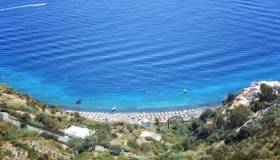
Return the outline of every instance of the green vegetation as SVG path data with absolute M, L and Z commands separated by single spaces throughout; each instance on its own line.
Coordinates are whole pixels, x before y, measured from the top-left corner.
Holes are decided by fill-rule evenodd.
M 260 102 L 271 102 L 277 98 L 277 97 L 274 92 L 272 87 L 269 86 L 265 84 L 261 84 L 260 89 L 261 89 L 261 93 L 259 94 L 259 98 Z
M 249 118 L 250 114 L 250 110 L 246 107 L 242 106 L 235 108 L 234 109 L 230 111 L 227 123 L 227 128 L 232 129 L 239 127 L 245 123 Z
M 146 129 L 139 126 L 121 122 L 117 123 L 100 123 L 87 120 L 77 113 L 67 114 L 57 106 L 46 105 L 38 101 L 27 95 L 21 94 L 12 89 L 0 85 L 2 92 L 0 98 L 6 102 L 0 104 L 1 111 L 7 112 L 22 122 L 21 127 L 16 127 L 6 122 L 0 121 L 0 160 L 1 158 L 14 156 L 11 149 L 1 147 L 7 143 L 28 152 L 28 158 L 33 159 L 53 159 L 47 155 L 43 155 L 28 144 L 31 140 L 42 144 L 42 146 L 49 144 L 54 144 L 47 147 L 57 151 L 75 160 L 99 159 L 104 160 L 108 159 L 127 160 L 145 159 L 152 160 L 186 160 L 184 159 L 217 160 L 225 159 L 232 160 L 267 159 L 280 159 L 280 96 L 270 87 L 266 85 L 261 85 L 261 92 L 256 100 L 252 101 L 249 107 L 242 106 L 236 107 L 231 107 L 237 95 L 231 93 L 223 102 L 223 106 L 206 110 L 197 118 L 193 118 L 187 122 L 180 119 L 174 119 L 167 124 L 156 120 L 153 127 Z M 52 129 L 63 129 L 72 125 L 83 125 L 90 129 L 95 131 L 95 133 L 83 139 L 77 138 L 70 140 L 66 145 L 58 143 L 56 137 L 43 133 L 39 134 L 26 129 L 26 124 L 31 124 Z M 149 137 L 141 138 L 140 135 L 144 130 L 160 134 L 163 140 L 156 141 Z
M 28 158 L 33 159 L 37 159 L 43 155 L 41 154 L 37 151 L 33 149 L 24 143 L 22 142 L 27 139 L 31 139 L 35 141 L 37 140 L 40 141 L 44 140 L 43 138 L 39 136 L 36 132 L 32 132 L 26 129 L 22 129 L 15 127 L 9 123 L 3 122 L 0 121 L 0 144 L 3 145 L 6 143 L 8 143 L 12 145 L 13 147 L 18 148 L 21 150 L 27 151 L 28 153 Z M 5 147 L 3 148 L 0 147 L 0 158 L 2 159 L 5 157 L 11 157 L 15 156 L 12 154 L 11 148 L 7 149 Z

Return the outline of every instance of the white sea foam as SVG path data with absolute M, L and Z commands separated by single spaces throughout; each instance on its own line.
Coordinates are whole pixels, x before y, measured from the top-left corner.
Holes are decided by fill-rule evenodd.
M 0 11 L 5 11 L 17 9 L 23 8 L 34 7 L 38 7 L 47 5 L 47 3 L 36 3 L 38 4 L 33 4 L 18 6 L 12 7 L 0 9 Z

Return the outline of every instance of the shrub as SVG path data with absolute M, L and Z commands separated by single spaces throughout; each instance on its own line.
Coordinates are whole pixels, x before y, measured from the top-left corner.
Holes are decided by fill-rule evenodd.
M 138 145 L 136 140 L 134 139 L 129 139 L 127 145 L 131 148 L 137 150 L 139 149 L 139 145 Z
M 56 121 L 56 118 L 52 117 L 49 116 L 41 113 L 42 114 L 37 115 L 35 119 L 36 121 L 40 122 L 45 125 L 45 126 L 50 128 L 59 129 L 60 127 L 60 125 L 58 121 Z
M 77 138 L 70 140 L 68 143 L 69 148 L 71 148 L 73 150 L 78 152 L 79 153 L 84 152 L 82 151 L 86 151 L 86 148 L 84 144 L 84 140 L 81 138 Z
M 234 128 L 239 127 L 245 123 L 249 118 L 250 112 L 248 108 L 243 106 L 239 106 L 241 107 L 237 107 L 233 109 L 230 113 L 229 120 L 227 122 L 227 126 L 229 129 L 233 129 Z
M 202 124 L 202 122 L 198 119 L 193 119 L 191 123 L 191 131 L 196 131 Z
M 253 134 L 251 131 L 249 127 L 242 127 L 237 135 L 235 139 L 238 141 L 240 141 L 247 138 Z
M 193 148 L 194 144 L 195 146 L 196 138 L 194 137 L 188 137 L 184 139 L 181 144 L 182 149 L 185 151 Z
M 156 132 L 159 133 L 161 132 L 161 129 L 158 125 L 156 128 Z
M 3 156 L 5 156 L 12 157 L 13 155 L 11 150 L 5 149 L 3 152 Z
M 74 118 L 79 118 L 80 116 L 81 115 L 77 112 L 74 112 Z
M 166 153 L 167 149 L 168 149 L 166 145 L 160 142 L 156 141 L 152 141 L 151 144 L 151 150 L 155 155 L 159 155 L 163 153 Z
M 39 122 L 44 122 L 46 118 L 47 117 L 43 114 L 40 114 L 36 116 L 35 120 Z
M 113 146 L 109 146 L 111 147 L 109 148 L 111 153 L 114 155 L 120 155 L 123 150 L 122 149 L 119 145 L 111 145 Z
M 256 112 L 263 109 L 265 107 L 264 104 L 265 103 L 258 102 L 254 102 L 249 106 L 251 106 L 251 110 L 254 112 Z
M 44 137 L 46 139 L 51 139 L 56 140 L 59 138 L 53 135 L 51 135 L 45 132 L 41 132 L 43 133 L 40 133 L 40 136 Z
M 176 135 L 177 136 L 185 136 L 189 134 L 190 132 L 188 126 L 184 123 L 180 121 L 175 121 L 171 124 L 170 128 L 172 129 L 172 133 Z
M 150 150 L 151 152 L 151 147 L 150 143 L 142 143 L 140 147 L 142 152 L 146 153 L 145 154 L 149 152 Z
M 235 152 L 229 160 L 251 160 L 252 158 L 248 155 L 247 155 L 242 152 L 239 151 Z
M 24 114 L 20 116 L 22 117 L 20 117 L 23 122 L 29 122 L 31 119 L 28 113 L 24 113 Z
M 238 133 L 232 133 L 226 136 L 224 140 L 225 144 L 229 144 L 233 142 L 238 142 L 249 137 L 253 135 L 253 129 L 248 127 L 242 127 Z
M 203 121 L 204 122 L 208 121 L 207 120 L 207 119 L 212 118 L 214 117 L 216 113 L 212 110 L 210 109 L 205 110 L 200 116 L 199 119 Z
M 134 128 L 132 125 L 128 124 L 126 126 L 127 130 L 131 133 L 133 132 Z
M 37 160 L 48 160 L 47 156 L 45 154 L 44 156 L 40 156 Z
M 145 137 L 145 140 L 148 141 L 153 141 L 153 138 L 149 137 Z
M 113 139 L 117 139 L 118 137 L 119 136 L 115 133 L 112 133 L 111 135 Z
M 172 153 L 172 154 L 167 157 L 166 160 L 182 160 L 183 158 L 183 156 L 179 154 Z
M 153 125 L 157 126 L 160 126 L 160 122 L 158 118 L 155 119 L 155 124 Z
M 273 108 L 275 109 L 271 109 L 267 112 L 266 112 L 261 120 L 261 125 L 262 123 L 263 127 L 271 128 L 280 124 L 278 124 L 279 122 L 279 120 L 277 120 L 280 116 L 280 108 Z M 277 129 L 277 128 L 278 127 L 274 128 Z
M 216 132 L 212 134 L 206 139 L 208 143 L 212 144 L 213 143 L 221 139 L 222 138 L 220 134 Z
M 25 123 L 20 123 L 20 128 L 26 128 L 27 127 Z
M 276 148 L 274 151 L 274 155 L 276 156 L 280 156 L 280 148 Z
M 237 134 L 237 133 L 233 131 L 234 132 L 230 132 L 224 136 L 224 143 L 227 144 L 231 144 L 229 143 L 235 142 L 235 138 Z
M 211 132 L 212 134 L 212 130 L 211 126 L 207 126 L 206 125 L 199 127 L 197 130 L 197 134 L 199 138 L 208 138 L 206 137 L 210 136 Z
M 225 121 L 223 116 L 221 114 L 217 114 L 214 118 L 214 119 L 216 123 L 216 127 L 220 129 L 225 127 L 226 123 L 226 121 Z

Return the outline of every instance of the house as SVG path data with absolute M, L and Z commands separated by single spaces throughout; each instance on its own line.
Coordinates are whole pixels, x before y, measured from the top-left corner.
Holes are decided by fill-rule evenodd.
M 250 104 L 250 102 L 246 97 L 242 96 L 238 96 L 235 101 L 233 105 L 234 105 L 234 107 L 244 106 L 248 107 Z
M 148 131 L 143 131 L 140 136 L 142 138 L 148 138 L 146 137 L 154 139 L 156 141 L 160 141 L 161 140 L 161 136 L 158 134 Z
M 207 119 L 206 125 L 210 125 L 214 124 L 214 120 L 212 119 Z
M 78 138 L 84 138 L 91 135 L 95 133 L 95 131 L 89 130 L 89 129 L 85 127 L 81 127 L 75 126 L 72 125 L 71 127 L 64 130 L 63 132 L 67 135 Z
M 152 122 L 151 121 L 147 119 L 144 119 L 139 121 L 135 122 L 137 121 L 134 122 L 130 122 L 130 124 L 136 124 L 145 128 L 150 128 L 152 126 Z

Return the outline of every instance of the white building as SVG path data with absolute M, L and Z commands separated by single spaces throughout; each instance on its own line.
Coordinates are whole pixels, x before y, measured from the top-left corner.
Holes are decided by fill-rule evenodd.
M 91 135 L 95 133 L 94 131 L 90 130 L 89 129 L 84 127 L 85 128 L 75 126 L 71 126 L 71 127 L 64 130 L 63 132 L 68 135 L 79 138 L 84 138 Z
M 151 132 L 147 131 L 143 131 L 140 136 L 141 138 L 145 138 L 148 137 L 153 139 L 157 141 L 160 141 L 161 140 L 161 136 L 158 134 Z
M 131 124 L 135 124 L 141 126 L 145 128 L 150 128 L 152 126 L 152 122 L 151 121 L 147 119 L 142 119 L 144 120 L 136 121 L 128 122 Z

